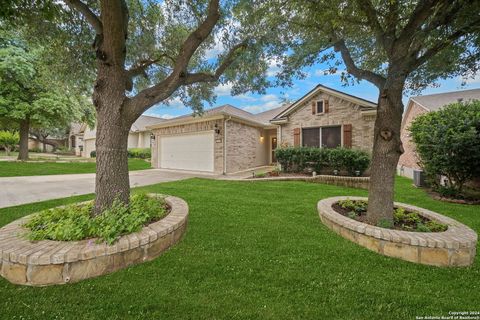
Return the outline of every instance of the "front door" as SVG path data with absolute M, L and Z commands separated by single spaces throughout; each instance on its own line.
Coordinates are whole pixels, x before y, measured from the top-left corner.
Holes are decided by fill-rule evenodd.
M 276 160 L 275 154 L 275 150 L 277 147 L 277 139 L 276 137 L 272 137 L 271 140 L 271 153 L 272 153 L 271 155 L 272 163 L 278 162 Z

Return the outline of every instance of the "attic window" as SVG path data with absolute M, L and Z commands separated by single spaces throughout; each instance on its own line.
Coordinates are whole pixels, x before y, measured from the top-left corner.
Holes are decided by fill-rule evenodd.
M 323 100 L 319 100 L 317 101 L 316 102 L 316 113 L 319 114 L 324 113 L 324 102 Z

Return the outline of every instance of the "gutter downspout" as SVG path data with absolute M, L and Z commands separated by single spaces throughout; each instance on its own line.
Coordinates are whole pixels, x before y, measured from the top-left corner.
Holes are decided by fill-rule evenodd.
M 227 121 L 229 121 L 231 120 L 231 116 L 228 117 L 230 118 L 224 118 L 224 130 L 223 149 L 223 175 L 226 175 L 227 171 Z

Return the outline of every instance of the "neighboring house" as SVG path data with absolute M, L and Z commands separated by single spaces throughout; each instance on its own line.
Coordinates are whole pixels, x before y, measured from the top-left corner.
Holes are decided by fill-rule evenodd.
M 83 139 L 84 133 L 87 127 L 87 124 L 83 123 L 72 123 L 70 127 L 70 129 L 68 141 L 68 148 L 73 151 L 74 151 L 75 155 L 80 156 L 82 155 L 83 143 Z
M 257 114 L 253 114 L 229 105 L 225 105 L 205 111 L 202 116 L 189 115 L 177 117 L 149 127 L 153 131 L 154 139 L 152 146 L 152 166 L 158 168 L 203 171 L 215 173 L 232 173 L 270 164 L 275 162 L 274 151 L 280 144 L 333 147 L 342 146 L 371 150 L 373 142 L 373 128 L 377 104 L 319 85 L 295 103 Z
M 166 120 L 161 118 L 150 116 L 142 115 L 135 121 L 131 127 L 128 138 L 128 148 L 150 148 L 151 135 L 151 131 L 146 128 L 149 126 L 163 122 Z M 91 152 L 95 150 L 96 132 L 96 128 L 91 129 L 87 126 L 84 130 L 81 139 L 83 142 L 81 146 L 82 151 L 81 154 L 84 157 L 90 157 Z
M 427 112 L 436 111 L 449 104 L 457 102 L 465 102 L 471 100 L 480 100 L 480 89 L 474 89 L 472 90 L 465 90 L 428 95 L 413 97 L 409 99 L 406 110 L 403 117 L 401 129 L 401 138 L 405 152 L 400 157 L 397 170 L 398 174 L 406 177 L 413 178 L 413 171 L 421 169 L 419 165 L 419 159 L 415 152 L 415 146 L 410 137 L 409 127 L 413 120 L 418 116 Z

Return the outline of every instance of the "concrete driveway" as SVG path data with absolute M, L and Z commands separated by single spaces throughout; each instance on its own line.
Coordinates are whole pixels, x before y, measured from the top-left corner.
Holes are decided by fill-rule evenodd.
M 95 187 L 95 173 L 90 174 L 49 175 L 45 176 L 15 177 L 6 177 L 0 178 L 0 208 L 41 201 L 55 199 L 84 194 L 94 193 Z M 196 177 L 214 178 L 217 176 L 210 174 L 174 171 L 155 169 L 148 170 L 134 171 L 130 172 L 130 183 L 131 187 L 144 186 L 164 182 L 181 180 Z

